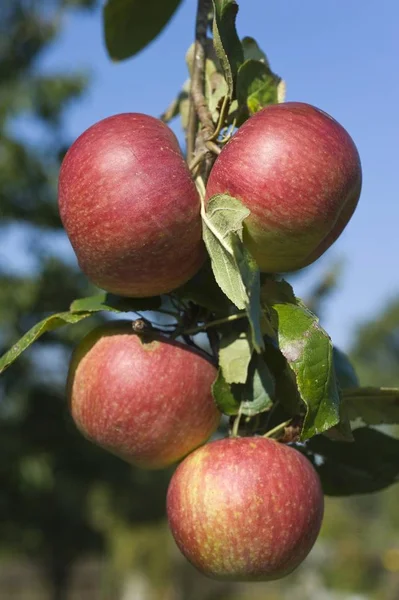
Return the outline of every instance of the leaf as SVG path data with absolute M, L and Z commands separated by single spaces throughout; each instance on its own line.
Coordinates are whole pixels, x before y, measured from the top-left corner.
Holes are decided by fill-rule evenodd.
M 291 285 L 284 280 L 278 280 L 269 276 L 263 280 L 261 291 L 262 307 L 270 312 L 270 320 L 276 332 L 280 350 L 286 359 L 288 370 L 281 365 L 278 371 L 280 375 L 277 379 L 278 397 L 289 414 L 295 415 L 298 409 L 295 391 L 292 384 L 292 376 L 294 376 L 299 394 L 307 408 L 307 412 L 302 433 L 302 440 L 315 434 L 315 427 L 327 431 L 331 437 L 348 441 L 352 440 L 350 425 L 343 403 L 341 402 L 335 374 L 335 364 L 332 359 L 332 345 L 329 337 L 319 325 L 316 316 L 295 296 Z M 326 361 L 317 363 L 319 357 L 321 360 L 325 352 Z M 298 353 L 296 362 L 294 353 Z
M 184 84 L 182 89 L 178 95 L 171 103 L 165 111 L 160 117 L 163 122 L 168 123 L 179 115 L 181 116 L 182 120 L 185 120 L 185 108 L 189 101 L 189 91 L 190 81 L 188 80 Z
M 71 313 L 108 311 L 109 312 L 125 312 L 148 311 L 155 310 L 161 306 L 161 297 L 139 298 L 129 298 L 117 296 L 109 293 L 104 292 L 93 296 L 80 299 L 73 301 L 70 307 Z
M 139 0 L 107 0 L 103 10 L 103 21 L 105 41 L 109 56 L 115 60 L 123 60 L 136 54 L 157 37 L 167 24 L 180 4 L 182 0 L 147 0 L 143 2 Z
M 306 406 L 306 414 L 300 439 L 304 440 L 329 429 L 340 422 L 340 397 L 337 385 L 334 368 L 332 343 L 328 335 L 319 325 L 317 317 L 303 307 L 288 304 L 274 304 L 273 309 L 277 323 L 277 329 L 279 348 L 287 360 L 296 377 L 297 386 L 302 399 Z
M 243 283 L 246 290 L 248 299 L 245 304 L 245 308 L 247 312 L 251 330 L 252 343 L 257 352 L 261 352 L 264 348 L 263 331 L 263 318 L 260 297 L 260 273 L 257 263 L 243 243 L 238 241 L 234 246 L 235 255 Z
M 203 236 L 210 258 L 215 279 L 222 290 L 238 309 L 246 309 L 251 326 L 252 340 L 254 347 L 259 353 L 264 347 L 261 329 L 261 316 L 259 271 L 255 261 L 243 244 L 243 221 L 251 212 L 239 201 L 226 194 L 214 195 L 208 202 L 206 208 L 202 205 Z
M 342 390 L 346 388 L 359 387 L 359 380 L 355 370 L 347 355 L 336 347 L 333 347 L 333 355 L 335 370 L 339 385 Z
M 337 348 L 333 346 L 333 357 L 335 373 L 338 385 L 341 391 L 349 387 L 355 387 L 359 385 L 359 382 L 355 371 L 346 354 Z M 341 393 L 340 414 L 340 423 L 325 433 L 331 440 L 340 441 L 353 441 L 353 438 L 350 421 L 350 416 L 348 412 L 347 404 L 342 399 L 342 395 Z
M 219 369 L 218 375 L 212 387 L 212 391 L 213 397 L 217 406 L 221 412 L 229 416 L 237 415 L 239 410 L 240 405 L 239 402 L 232 393 L 230 385 L 226 382 L 223 376 L 221 369 Z
M 241 414 L 251 417 L 271 409 L 273 403 L 272 399 L 275 393 L 275 381 L 264 359 L 259 355 L 255 354 L 250 363 L 247 382 L 243 386 L 239 386 L 240 390 L 240 410 Z
M 226 81 L 222 74 L 216 72 L 211 76 L 209 88 L 211 92 L 206 94 L 210 111 L 213 119 L 216 123 L 220 114 L 220 108 L 223 100 L 228 94 L 228 90 Z
M 220 342 L 219 357 L 219 364 L 224 378 L 227 383 L 245 383 L 247 378 L 249 365 L 253 351 L 253 347 L 248 335 L 248 331 L 241 331 L 231 328 L 226 335 L 222 335 Z
M 193 302 L 213 312 L 225 314 L 232 308 L 232 305 L 215 280 L 210 261 L 206 261 L 202 268 L 185 284 L 173 291 L 179 298 Z
M 213 28 L 214 47 L 221 64 L 222 69 L 227 83 L 228 91 L 228 98 L 233 99 L 235 81 L 239 65 L 243 62 L 243 49 L 235 28 L 235 21 L 238 10 L 238 6 L 236 0 L 213 0 L 214 11 Z
M 298 301 L 295 295 L 292 287 L 285 279 L 277 280 L 271 277 L 268 277 L 262 281 L 261 294 L 261 302 L 265 305 L 272 306 L 275 304 L 285 304 L 287 303 L 297 305 Z
M 350 419 L 353 420 L 360 418 L 367 424 L 372 425 L 386 424 L 385 425 L 399 424 L 399 389 L 395 388 L 388 388 L 358 387 L 360 388 L 345 389 L 343 392 L 343 399 Z
M 243 63 L 238 70 L 237 81 L 237 96 L 239 108 L 248 111 L 249 117 L 269 104 L 274 104 L 279 102 L 278 87 L 282 80 L 270 70 L 269 66 L 262 62 L 251 59 Z
M 398 481 L 399 477 L 399 441 L 379 431 L 365 427 L 357 429 L 353 433 L 354 439 L 353 443 L 331 441 L 324 436 L 317 436 L 308 441 L 307 448 L 323 459 L 316 461 L 316 468 L 320 476 L 324 492 L 328 495 L 336 496 L 368 493 L 380 490 Z
M 260 355 L 254 354 L 249 365 L 247 379 L 244 384 L 228 384 L 223 376 L 222 370 L 220 369 L 212 390 L 215 401 L 219 409 L 225 414 L 231 416 L 239 414 L 246 416 L 252 417 L 268 410 L 273 406 L 272 397 L 274 396 L 275 388 L 274 379 L 266 363 Z
M 303 404 L 298 389 L 295 375 L 285 358 L 273 340 L 269 338 L 266 341 L 264 356 L 275 380 L 275 392 L 276 400 L 279 401 L 284 409 L 286 418 L 290 416 L 294 417 L 300 414 L 303 408 Z
M 251 59 L 262 62 L 268 66 L 270 66 L 267 58 L 265 53 L 261 50 L 254 38 L 247 36 L 242 39 L 241 44 L 242 44 L 244 61 Z
M 74 324 L 92 315 L 90 312 L 82 312 L 78 314 L 73 314 L 69 312 L 63 312 L 61 313 L 54 314 L 42 320 L 33 327 L 7 352 L 0 358 L 0 374 L 7 368 L 32 344 L 41 336 L 46 332 L 54 330 L 67 324 Z
M 203 214 L 203 235 L 206 246 L 211 259 L 212 266 L 216 281 L 228 298 L 240 309 L 244 309 L 249 300 L 247 294 L 236 259 L 234 249 L 234 237 L 237 236 L 239 241 L 242 241 L 243 220 L 251 213 L 242 203 L 226 194 L 214 196 L 210 199 Z

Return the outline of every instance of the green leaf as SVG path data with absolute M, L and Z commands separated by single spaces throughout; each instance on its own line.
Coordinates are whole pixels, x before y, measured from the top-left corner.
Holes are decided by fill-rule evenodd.
M 248 378 L 246 382 L 243 386 L 238 386 L 240 395 L 240 410 L 241 414 L 251 417 L 271 409 L 275 392 L 275 381 L 264 359 L 259 355 L 255 354 L 252 359 L 249 367 Z
M 291 304 L 298 305 L 298 300 L 295 296 L 292 286 L 288 282 L 283 279 L 277 280 L 272 277 L 268 277 L 262 281 L 261 294 L 261 301 L 263 305 L 270 306 L 277 304 Z
M 214 11 L 213 28 L 213 35 L 215 52 L 219 59 L 227 83 L 228 91 L 228 97 L 232 100 L 234 93 L 235 81 L 239 65 L 243 62 L 243 49 L 235 28 L 235 21 L 238 10 L 238 6 L 236 0 L 213 0 Z
M 243 244 L 243 221 L 251 212 L 239 201 L 226 194 L 214 195 L 208 202 L 206 208 L 202 205 L 203 236 L 211 261 L 212 267 L 216 281 L 225 294 L 238 309 L 246 309 L 251 326 L 252 342 L 257 352 L 261 351 L 264 347 L 261 329 L 260 286 L 259 271 L 255 261 Z
M 280 350 L 286 361 L 287 367 L 275 358 L 276 369 L 277 396 L 281 401 L 288 414 L 297 414 L 298 408 L 296 396 L 298 392 L 307 409 L 302 436 L 303 440 L 324 430 L 339 440 L 352 441 L 350 425 L 345 409 L 341 401 L 336 379 L 331 342 L 329 337 L 319 325 L 316 316 L 295 296 L 291 285 L 284 280 L 276 280 L 273 276 L 262 279 L 261 300 L 263 309 L 268 311 L 271 323 L 276 333 Z M 268 357 L 276 355 L 268 349 Z M 296 383 L 293 387 L 293 377 Z
M 355 370 L 347 355 L 334 346 L 333 351 L 334 368 L 338 385 L 341 391 L 347 388 L 357 387 L 359 383 Z M 326 434 L 330 439 L 337 441 L 353 441 L 353 437 L 351 429 L 350 418 L 347 403 L 343 401 L 341 393 L 340 416 L 340 423 L 336 426 L 329 430 Z
M 399 424 L 399 389 L 395 388 L 388 388 L 358 387 L 360 388 L 345 389 L 343 392 L 343 398 L 350 420 L 361 418 L 365 424 L 373 425 L 386 424 L 386 425 Z
M 203 214 L 203 235 L 206 246 L 211 259 L 212 267 L 216 281 L 228 298 L 240 309 L 244 309 L 249 300 L 236 259 L 234 248 L 235 237 L 242 242 L 243 221 L 251 213 L 242 203 L 226 194 L 214 196 L 210 199 Z
M 225 414 L 231 416 L 240 414 L 251 417 L 271 409 L 273 403 L 272 399 L 275 392 L 275 384 L 274 379 L 266 363 L 260 355 L 254 354 L 249 365 L 247 379 L 244 384 L 228 384 L 223 376 L 222 370 L 220 369 L 212 390 L 215 401 L 219 409 Z
M 264 321 L 262 313 L 262 309 L 260 299 L 260 273 L 257 263 L 248 250 L 241 241 L 236 240 L 237 243 L 234 246 L 235 255 L 243 283 L 246 290 L 248 299 L 245 304 L 245 308 L 247 313 L 250 325 L 252 343 L 257 352 L 261 352 L 264 348 L 263 331 L 263 327 Z
M 336 496 L 368 493 L 380 490 L 398 481 L 399 477 L 399 441 L 379 431 L 365 427 L 353 431 L 354 441 L 353 443 L 331 441 L 324 436 L 317 436 L 308 441 L 307 448 L 323 459 L 316 461 L 316 468 L 320 476 L 324 492 L 328 495 Z
M 189 95 L 190 79 L 184 84 L 182 89 L 178 95 L 171 103 L 165 111 L 160 117 L 163 122 L 168 123 L 178 116 L 181 116 L 183 128 L 185 129 L 187 124 L 186 121 L 188 111 L 186 109 L 189 103 Z
M 279 103 L 279 93 L 278 89 L 281 79 L 271 71 L 268 65 L 262 62 L 251 59 L 243 63 L 238 70 L 237 81 L 237 97 L 240 109 L 245 108 L 250 116 L 270 104 Z
M 0 374 L 7 368 L 32 344 L 41 336 L 45 333 L 56 329 L 68 324 L 74 324 L 90 316 L 93 313 L 87 312 L 82 312 L 78 314 L 73 314 L 69 312 L 62 312 L 50 316 L 38 323 L 33 327 L 6 353 L 0 358 Z
M 109 56 L 115 60 L 121 60 L 131 57 L 140 51 L 152 41 L 165 27 L 180 4 L 182 0 L 147 0 L 143 2 L 139 0 L 107 0 L 103 10 L 103 21 L 105 41 Z
M 179 298 L 191 301 L 213 312 L 225 314 L 232 308 L 232 305 L 215 280 L 210 261 L 207 261 L 203 267 L 185 284 L 174 291 Z
M 219 358 L 219 365 L 222 371 L 224 379 L 228 383 L 245 383 L 248 375 L 248 369 L 253 350 L 253 347 L 248 335 L 248 331 L 238 331 L 234 328 L 230 328 L 227 334 L 222 336 L 220 341 Z
M 335 370 L 339 385 L 341 389 L 359 387 L 359 380 L 355 370 L 347 355 L 336 347 L 333 347 L 333 355 Z
M 296 381 L 296 378 L 286 359 L 281 352 L 275 345 L 271 339 L 268 339 L 266 345 L 264 356 L 275 380 L 275 393 L 276 401 L 280 403 L 286 416 L 296 416 L 302 413 L 303 406 L 303 402 L 300 396 Z
M 221 369 L 219 369 L 218 375 L 212 387 L 212 391 L 213 397 L 217 406 L 221 412 L 229 416 L 237 415 L 239 411 L 240 404 L 232 392 L 230 385 L 226 382 L 223 376 Z
M 206 94 L 210 111 L 212 115 L 214 122 L 217 122 L 220 114 L 220 110 L 223 100 L 228 94 L 228 90 L 226 81 L 222 74 L 218 73 L 214 73 L 210 79 L 210 87 L 209 85 L 210 92 Z
M 268 66 L 270 66 L 266 54 L 262 51 L 254 38 L 247 36 L 242 39 L 241 43 L 243 50 L 243 55 L 244 61 L 251 59 L 262 62 Z
M 73 301 L 70 307 L 71 313 L 108 311 L 109 312 L 125 312 L 148 311 L 155 310 L 161 306 L 161 297 L 139 298 L 129 298 L 117 296 L 109 293 L 104 292 L 93 296 L 80 299 Z
M 296 377 L 297 386 L 302 399 L 306 406 L 306 413 L 301 438 L 304 440 L 329 429 L 340 422 L 340 398 L 335 375 L 333 357 L 333 347 L 329 336 L 319 325 L 317 317 L 303 307 L 288 304 L 274 304 L 273 309 L 278 326 L 278 341 L 280 350 L 287 360 Z

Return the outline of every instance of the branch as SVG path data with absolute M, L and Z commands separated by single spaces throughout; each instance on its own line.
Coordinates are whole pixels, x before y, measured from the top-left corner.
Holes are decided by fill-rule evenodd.
M 247 316 L 245 312 L 241 312 L 239 313 L 235 313 L 226 317 L 204 323 L 202 325 L 188 329 L 184 330 L 184 335 L 193 335 L 205 331 L 209 328 L 217 326 L 221 324 L 227 323 L 241 319 Z
M 195 34 L 195 43 L 193 67 L 190 95 L 191 99 L 190 105 L 189 120 L 187 132 L 187 156 L 188 162 L 191 162 L 196 148 L 196 140 L 199 120 L 203 128 L 206 139 L 212 136 L 214 131 L 214 124 L 204 94 L 206 47 L 208 20 L 208 16 L 212 6 L 212 0 L 198 0 Z

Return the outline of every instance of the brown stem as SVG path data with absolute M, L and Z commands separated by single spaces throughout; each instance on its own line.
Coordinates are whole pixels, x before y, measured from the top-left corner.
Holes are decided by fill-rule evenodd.
M 292 418 L 288 420 L 282 423 L 281 423 L 272 429 L 267 432 L 263 437 L 268 438 L 272 437 L 277 433 L 284 431 L 286 427 L 287 427 L 292 423 L 293 419 Z
M 184 334 L 189 335 L 193 335 L 201 332 L 206 330 L 211 327 L 215 327 L 215 326 L 237 320 L 241 319 L 246 317 L 246 312 L 236 313 L 232 315 L 205 323 L 203 325 L 191 328 L 184 331 Z
M 191 163 L 193 159 L 195 150 L 195 141 L 197 132 L 198 124 L 198 118 L 194 106 L 192 102 L 190 102 L 189 111 L 189 117 L 187 129 L 186 140 L 186 150 L 187 162 Z
M 192 73 L 190 95 L 191 100 L 190 104 L 189 121 L 187 131 L 187 160 L 190 163 L 196 150 L 196 145 L 198 130 L 198 120 L 201 124 L 206 138 L 212 137 L 214 130 L 214 126 L 204 93 L 205 73 L 207 31 L 208 23 L 208 16 L 212 6 L 212 0 L 198 0 L 195 33 L 195 42 L 194 57 Z
M 210 141 L 206 141 L 205 144 L 208 149 L 216 155 L 219 155 L 221 152 L 221 148 L 214 142 Z
M 189 164 L 189 169 L 192 173 L 198 165 L 203 161 L 205 157 L 208 153 L 208 149 L 206 149 L 201 152 L 196 154 L 192 160 Z
M 193 72 L 191 86 L 191 95 L 194 106 L 200 121 L 205 130 L 207 130 L 209 137 L 213 134 L 214 128 L 213 120 L 204 95 L 205 67 L 206 59 L 206 51 L 208 16 L 212 6 L 211 0 L 198 0 L 197 14 L 195 36 L 195 45 L 193 67 Z

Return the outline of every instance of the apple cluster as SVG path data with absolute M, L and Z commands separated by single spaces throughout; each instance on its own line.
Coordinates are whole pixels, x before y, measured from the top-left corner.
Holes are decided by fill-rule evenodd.
M 91 332 L 73 353 L 67 384 L 71 413 L 78 428 L 90 440 L 137 467 L 155 469 L 167 467 L 182 460 L 172 477 L 167 498 L 168 519 L 176 543 L 191 563 L 210 577 L 238 580 L 272 580 L 286 575 L 299 565 L 311 549 L 319 533 L 323 512 L 323 496 L 318 476 L 309 461 L 294 448 L 265 437 L 232 437 L 206 443 L 219 426 L 221 415 L 212 398 L 212 386 L 218 371 L 206 354 L 151 330 L 137 334 L 128 321 L 113 321 Z M 199 194 L 174 134 L 162 121 L 143 114 L 129 113 L 106 118 L 88 129 L 73 144 L 64 158 L 59 179 L 59 205 L 61 218 L 82 269 L 92 283 L 114 294 L 138 299 L 171 292 L 193 277 L 207 258 L 202 236 Z M 357 148 L 344 128 L 322 111 L 301 102 L 270 105 L 249 119 L 224 147 L 215 162 L 207 182 L 205 203 L 216 194 L 228 194 L 240 200 L 251 212 L 244 224 L 244 241 L 263 273 L 290 272 L 310 264 L 325 252 L 340 235 L 354 211 L 360 195 L 361 169 Z

